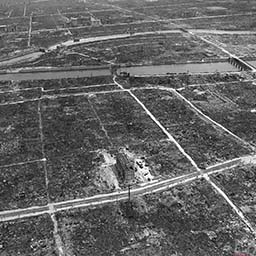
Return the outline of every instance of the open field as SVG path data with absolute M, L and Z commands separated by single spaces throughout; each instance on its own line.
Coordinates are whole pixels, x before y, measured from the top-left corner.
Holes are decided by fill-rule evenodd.
M 28 37 L 27 33 L 19 34 L 17 35 L 13 33 L 14 34 L 5 34 L 0 36 L 0 57 L 1 59 L 12 58 L 13 56 L 17 56 L 24 51 L 24 52 L 28 51 L 27 47 Z
M 0 136 L 1 145 L 0 150 L 0 165 L 4 165 L 13 164 L 19 162 L 29 161 L 43 158 L 42 157 L 41 152 L 41 146 L 39 134 L 38 106 L 38 102 L 29 102 L 13 105 L 4 105 L 0 107 L 1 122 L 0 123 L 1 127 Z
M 132 198 L 131 205 L 127 203 L 117 203 L 94 209 L 81 210 L 62 212 L 57 214 L 60 232 L 64 245 L 64 247 L 68 255 L 82 254 L 91 255 L 128 255 L 185 255 L 196 256 L 211 255 L 230 255 L 235 252 L 235 243 L 241 245 L 240 251 L 244 250 L 253 238 L 225 201 L 213 191 L 211 187 L 203 181 L 199 181 L 192 184 L 174 188 L 160 194 L 154 194 L 138 198 Z
M 161 76 L 153 77 L 155 76 L 147 77 L 130 77 L 126 78 L 120 77 L 118 79 L 125 88 L 141 87 L 152 86 L 162 86 L 172 88 L 182 88 L 186 86 L 198 85 L 203 84 L 212 84 L 220 82 L 224 82 L 241 81 L 245 79 L 241 73 L 219 73 L 207 74 L 209 73 L 201 74 L 194 74 L 182 73 L 180 74 L 170 74 L 167 76 Z
M 202 34 L 203 37 L 212 42 L 215 42 L 221 45 L 223 48 L 228 50 L 233 54 L 247 60 L 254 59 L 256 58 L 256 55 L 255 34 L 249 35 L 244 34 L 238 35 L 227 35 L 229 34 L 216 35 Z
M 218 3 L 211 1 L 197 2 L 197 3 L 191 2 L 183 4 L 179 3 L 173 4 L 172 3 L 168 4 L 158 4 L 158 6 L 149 6 L 147 5 L 143 7 L 139 8 L 131 8 L 131 10 L 144 14 L 151 17 L 159 17 L 167 19 L 183 19 L 195 17 L 206 16 L 210 16 L 208 17 L 215 16 L 228 15 L 244 13 L 251 12 L 252 10 L 251 5 L 249 4 L 240 5 L 240 7 L 234 5 L 236 4 L 221 2 L 223 3 Z
M 209 0 L 203 1 L 190 1 L 186 0 L 178 1 L 177 0 L 173 1 L 164 0 L 152 1 L 141 0 L 137 1 L 115 1 L 114 5 L 134 11 L 146 14 L 152 16 L 158 16 L 166 18 L 185 18 L 201 16 L 210 16 L 225 15 L 239 13 L 244 13 L 252 11 L 255 11 L 255 7 L 253 1 L 244 1 L 240 2 L 232 1 L 217 1 L 219 2 Z
M 29 17 L 19 17 L 9 19 L 11 18 L 0 19 L 0 25 L 15 26 L 16 28 L 13 32 L 17 31 L 18 32 L 28 31 L 29 25 Z
M 190 62 L 194 62 L 209 61 L 207 62 L 216 61 L 228 57 L 227 55 L 214 47 L 193 37 L 175 31 L 172 33 L 157 35 L 153 35 L 135 36 L 135 37 L 118 40 L 111 40 L 106 42 L 102 42 L 72 47 L 72 51 L 83 53 L 85 51 L 91 50 L 94 57 L 104 56 L 107 60 L 115 59 L 115 62 L 119 63 L 132 64 L 164 64 L 185 63 L 189 60 Z
M 17 98 L 22 96 L 26 99 L 36 98 L 40 95 L 41 87 L 48 95 L 49 90 L 57 93 L 60 90 L 66 90 L 70 92 L 74 89 L 80 90 L 85 89 L 88 85 L 91 91 L 94 89 L 89 86 L 99 85 L 102 86 L 106 85 L 113 84 L 113 80 L 111 76 L 99 76 L 95 77 L 81 77 L 75 78 L 47 79 L 42 80 L 40 79 L 36 80 L 8 81 L 0 81 L 0 92 L 6 92 L 1 95 L 2 103 L 8 101 L 12 102 L 23 98 Z
M 0 183 L 0 211 L 21 208 L 25 208 L 33 206 L 46 205 L 47 203 L 47 193 L 45 181 L 45 175 L 43 166 L 43 162 L 34 162 L 36 163 L 31 163 L 6 167 L 0 167 L 1 172 L 0 173 L 1 182 Z
M 188 88 L 181 91 L 182 94 L 206 114 L 216 121 L 220 123 L 230 130 L 235 134 L 247 141 L 254 144 L 256 143 L 255 132 L 255 122 L 256 122 L 254 110 L 256 106 L 255 105 L 255 87 L 254 83 L 250 82 L 233 82 L 235 83 L 221 84 L 217 84 L 214 86 L 204 86 L 196 88 Z
M 256 225 L 255 211 L 256 207 L 255 201 L 256 181 L 255 168 L 252 164 L 252 166 L 236 168 L 224 174 L 220 174 L 214 175 L 214 179 L 220 186 L 234 203 L 238 206 L 247 217 L 254 226 Z
M 39 217 L 34 217 L 25 219 L 21 219 L 16 221 L 12 221 L 0 223 L 0 239 L 1 243 L 0 254 L 8 256 L 18 255 L 23 256 L 32 256 L 47 255 L 58 256 L 53 236 L 53 224 L 49 215 L 43 215 Z
M 255 31 L 256 27 L 256 18 L 254 13 L 250 13 L 252 14 L 238 15 L 240 16 L 233 15 L 225 17 L 204 17 L 196 19 L 178 20 L 174 21 L 175 23 L 176 24 L 182 26 L 186 28 L 209 29 L 232 30 L 250 30 Z

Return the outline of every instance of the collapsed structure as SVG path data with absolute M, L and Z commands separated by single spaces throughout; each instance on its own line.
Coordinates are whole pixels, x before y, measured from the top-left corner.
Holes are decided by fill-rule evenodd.
M 137 157 L 125 149 L 121 149 L 116 155 L 116 166 L 115 164 L 117 174 L 122 183 L 126 185 L 130 185 L 139 182 L 148 182 L 152 181 L 153 177 L 150 172 L 150 168 L 149 167 L 145 162 L 143 158 L 141 158 Z

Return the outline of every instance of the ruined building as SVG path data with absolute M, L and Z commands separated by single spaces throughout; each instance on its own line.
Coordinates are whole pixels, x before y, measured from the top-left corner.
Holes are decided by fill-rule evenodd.
M 116 170 L 118 175 L 123 183 L 127 184 L 131 184 L 133 181 L 135 177 L 134 163 L 135 162 L 128 158 L 128 156 L 123 152 L 118 152 L 116 156 Z

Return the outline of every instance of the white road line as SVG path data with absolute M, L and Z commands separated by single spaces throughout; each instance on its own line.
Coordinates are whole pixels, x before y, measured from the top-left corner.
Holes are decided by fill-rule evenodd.
M 55 216 L 55 212 L 54 208 L 52 204 L 50 204 L 49 207 L 49 211 L 51 218 L 52 221 L 54 225 L 54 229 L 53 233 L 55 241 L 56 246 L 58 250 L 59 256 L 65 256 L 65 254 L 63 248 L 63 243 L 61 238 L 59 234 L 58 227 L 58 223 Z
M 28 47 L 32 46 L 31 45 L 31 40 L 32 26 L 33 12 L 32 12 L 30 16 L 29 26 L 28 39 Z
M 93 104 L 90 99 L 89 97 L 88 100 L 90 107 L 94 114 L 101 127 L 101 129 L 105 135 L 106 138 L 111 146 L 113 146 L 112 140 L 111 139 L 108 134 L 108 133 L 103 124 L 102 121 L 99 116 Z
M 236 213 L 243 221 L 247 226 L 256 238 L 256 232 L 252 225 L 251 224 L 244 215 L 242 211 L 233 203 L 225 193 L 225 192 L 220 189 L 207 175 L 205 178 L 209 183 L 210 183 L 217 193 L 221 195 L 227 202 Z
M 1 88 L 0 86 L 0 94 L 11 93 L 17 93 L 25 91 L 34 91 L 34 90 L 36 91 L 38 89 L 42 89 L 42 87 L 25 88 L 21 89 L 16 89 L 5 91 L 1 91 L 2 86 Z M 5 87 L 4 85 L 3 87 Z
M 33 160 L 29 161 L 14 163 L 13 164 L 5 165 L 0 166 L 0 168 L 7 168 L 15 166 L 30 164 L 40 162 L 42 162 L 46 160 L 43 158 L 41 159 Z
M 85 89 L 90 88 L 105 87 L 111 85 L 115 85 L 114 83 L 111 83 L 107 84 L 102 84 L 92 85 L 77 87 L 70 87 L 64 88 L 54 89 L 44 90 L 45 93 L 49 92 L 60 91 L 70 90 Z

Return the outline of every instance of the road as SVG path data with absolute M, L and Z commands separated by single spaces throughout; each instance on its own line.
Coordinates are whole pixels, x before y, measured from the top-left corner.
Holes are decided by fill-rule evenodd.
M 147 32 L 143 32 L 131 34 L 127 33 L 121 34 L 111 35 L 105 36 L 101 36 L 85 38 L 81 38 L 79 42 L 74 42 L 74 40 L 69 40 L 65 42 L 56 44 L 48 48 L 47 52 L 52 51 L 57 49 L 57 47 L 66 46 L 68 47 L 71 46 L 83 44 L 110 40 L 117 39 L 127 38 L 131 37 L 147 35 L 165 34 L 172 33 L 180 33 L 180 31 L 178 30 L 162 30 L 164 31 Z M 42 52 L 34 52 L 32 53 L 27 54 L 18 57 L 3 61 L 0 61 L 0 66 L 5 66 L 27 61 L 33 61 L 45 54 Z
M 33 15 L 33 11 L 30 16 L 29 26 L 28 39 L 28 47 L 32 46 L 31 45 L 31 39 L 32 25 Z
M 207 16 L 199 16 L 186 18 L 182 18 L 170 19 L 172 21 L 181 21 L 202 19 L 214 19 L 219 18 L 232 17 L 249 16 L 255 15 L 254 13 L 250 12 L 246 13 L 242 13 L 232 14 L 221 15 Z
M 226 34 L 235 35 L 256 35 L 256 31 L 251 31 L 245 30 L 243 31 L 239 30 L 241 31 L 223 30 L 207 29 L 189 29 L 187 30 L 194 33 L 211 34 L 215 34 L 222 35 Z
M 4 211 L 0 212 L 0 222 L 22 218 L 36 216 L 46 213 L 61 211 L 71 209 L 83 207 L 90 207 L 98 205 L 103 205 L 112 202 L 120 201 L 128 199 L 128 190 L 122 190 L 122 191 L 105 194 L 100 194 L 95 196 L 84 198 L 71 200 L 49 204 L 45 206 L 34 207 L 23 209 Z M 196 171 L 185 175 L 173 178 L 158 181 L 154 183 L 151 183 L 142 187 L 138 187 L 131 189 L 131 195 L 132 197 L 163 191 L 175 186 L 176 186 L 197 180 L 202 178 L 206 175 L 211 175 L 217 173 L 224 172 L 229 170 L 240 165 L 246 165 L 255 162 L 256 156 L 248 156 L 244 157 L 238 158 L 232 160 L 217 164 L 213 166 L 209 167 L 201 172 Z

